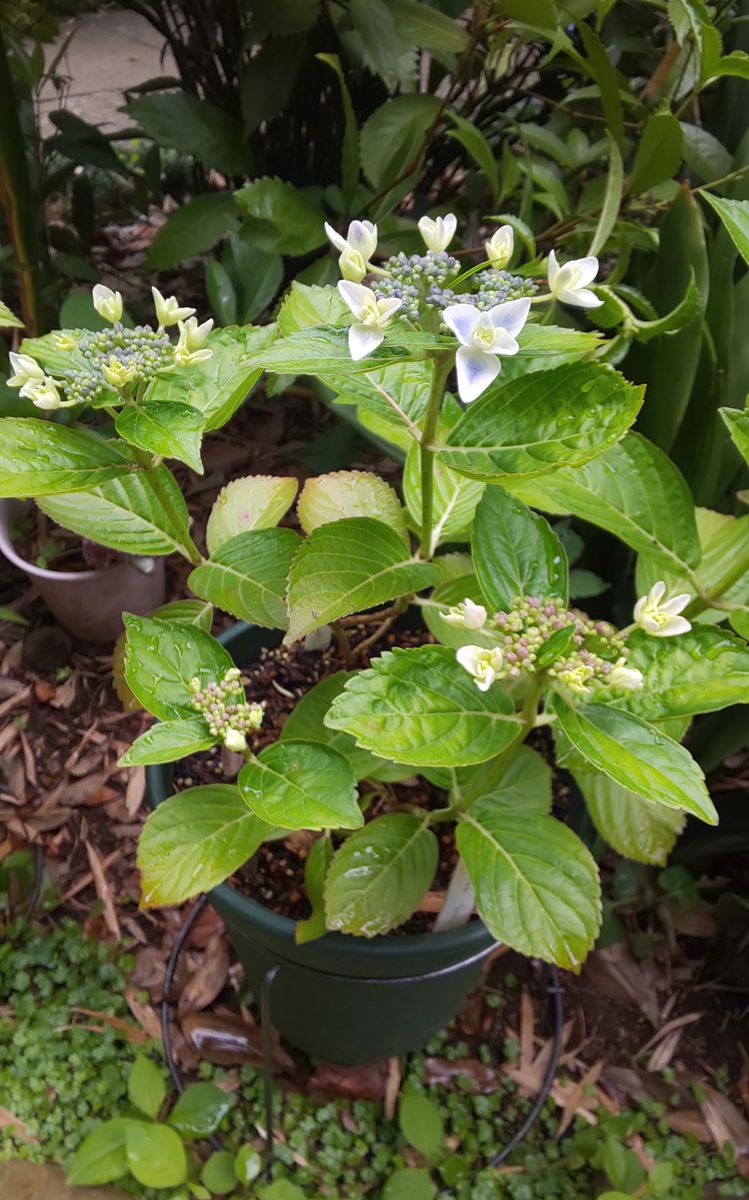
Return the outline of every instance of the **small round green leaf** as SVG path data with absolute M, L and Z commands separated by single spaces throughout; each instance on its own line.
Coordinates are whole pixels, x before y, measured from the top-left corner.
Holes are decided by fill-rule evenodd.
M 262 1170 L 263 1165 L 262 1158 L 254 1147 L 250 1145 L 245 1145 L 240 1148 L 235 1158 L 234 1167 L 237 1178 L 241 1184 L 248 1186 L 258 1177 Z
M 212 1154 L 203 1166 L 200 1177 L 202 1182 L 212 1194 L 220 1196 L 227 1195 L 234 1190 L 238 1183 L 234 1157 L 229 1151 L 217 1151 Z
M 199 1082 L 189 1085 L 179 1096 L 168 1118 L 168 1123 L 176 1129 L 185 1140 L 208 1137 L 218 1129 L 223 1119 L 235 1104 L 234 1097 L 211 1082 Z
M 161 1188 L 176 1187 L 185 1180 L 187 1173 L 187 1159 L 182 1139 L 175 1130 L 166 1125 L 130 1120 L 126 1129 L 126 1159 L 129 1170 L 138 1181 L 148 1187 Z
M 139 1054 L 130 1070 L 128 1078 L 128 1097 L 133 1105 L 152 1119 L 156 1119 L 166 1094 L 166 1085 L 163 1071 L 144 1055 Z

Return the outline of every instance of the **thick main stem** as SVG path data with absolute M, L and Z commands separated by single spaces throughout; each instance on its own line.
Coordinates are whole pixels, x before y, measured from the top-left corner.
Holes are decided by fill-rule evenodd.
M 453 351 L 444 351 L 435 355 L 432 382 L 424 423 L 420 451 L 422 509 L 420 554 L 424 558 L 431 559 L 433 551 L 432 545 L 434 497 L 434 440 L 446 381 L 453 363 Z

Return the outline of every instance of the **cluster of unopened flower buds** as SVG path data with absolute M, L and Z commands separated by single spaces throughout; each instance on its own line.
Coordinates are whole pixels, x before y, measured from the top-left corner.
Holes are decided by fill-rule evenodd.
M 189 686 L 193 696 L 193 707 L 204 716 L 212 736 L 220 737 L 227 748 L 234 751 L 241 752 L 247 749 L 246 734 L 260 728 L 264 716 L 262 705 L 246 701 L 238 668 L 230 668 L 219 682 L 212 681 L 204 685 L 197 676 L 190 681 Z
M 98 283 L 92 293 L 94 308 L 112 327 L 96 332 L 78 330 L 58 332 L 52 336 L 57 350 L 71 352 L 70 365 L 63 378 L 52 378 L 31 355 L 11 353 L 10 357 L 13 373 L 8 382 L 41 409 L 49 411 L 97 401 L 102 392 L 115 390 L 125 398 L 134 387 L 146 384 L 157 375 L 174 367 L 191 365 L 210 357 L 212 351 L 204 344 L 213 324 L 211 319 L 199 325 L 191 307 L 181 307 L 174 296 L 165 298 L 156 288 L 152 289 L 158 325 L 156 332 L 148 326 L 127 327 L 122 323 L 123 303 L 122 294 Z M 176 344 L 171 341 L 165 329 L 177 324 L 179 335 Z
M 548 293 L 539 296 L 535 281 L 505 271 L 514 254 L 514 230 L 509 224 L 499 227 L 483 245 L 488 267 L 477 275 L 469 271 L 461 275 L 457 260 L 446 252 L 458 226 L 454 213 L 434 218 L 423 216 L 417 224 L 427 248 L 425 255 L 398 254 L 378 266 L 371 261 L 377 250 L 378 228 L 369 221 L 352 221 L 345 237 L 326 223 L 327 235 L 340 254 L 339 265 L 343 278 L 337 287 L 355 318 L 348 335 L 351 358 L 358 361 L 373 352 L 383 341 L 385 332 L 396 315 L 415 325 L 426 318 L 427 328 L 438 310 L 444 325 L 457 339 L 456 369 L 459 395 L 466 404 L 474 400 L 494 381 L 501 369 L 500 356 L 517 354 L 519 347 L 517 339 L 529 315 L 531 302 L 556 301 L 589 309 L 603 303 L 589 287 L 598 272 L 598 259 L 592 256 L 559 264 L 552 249 L 548 259 Z M 372 287 L 364 286 L 363 279 L 372 275 Z
M 466 645 L 457 649 L 457 660 L 473 677 L 479 690 L 485 691 L 497 680 L 519 678 L 523 672 L 531 673 L 542 669 L 561 686 L 580 696 L 588 696 L 597 688 L 637 690 L 643 686 L 642 672 L 627 665 L 626 635 L 635 627 L 656 638 L 674 636 L 691 630 L 690 622 L 680 614 L 692 598 L 686 593 L 664 599 L 667 585 L 660 580 L 635 604 L 633 625 L 619 632 L 608 622 L 594 620 L 578 610 L 571 609 L 558 597 L 519 597 L 509 612 L 501 611 L 489 618 L 486 608 L 468 598 L 441 614 L 446 623 L 490 635 L 498 643 L 493 646 Z

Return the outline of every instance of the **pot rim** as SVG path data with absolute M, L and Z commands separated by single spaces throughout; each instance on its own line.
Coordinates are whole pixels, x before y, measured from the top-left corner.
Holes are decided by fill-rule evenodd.
M 432 958 L 435 953 L 449 955 L 452 949 L 464 951 L 465 957 L 470 958 L 481 949 L 497 943 L 479 917 L 467 924 L 450 930 L 412 934 L 384 934 L 370 939 L 331 931 L 307 945 L 313 947 L 322 945 L 345 958 L 361 957 L 362 951 L 373 958 L 391 959 L 394 952 Z M 271 936 L 281 938 L 295 946 L 295 920 L 273 912 L 248 896 L 228 880 L 210 891 L 225 904 L 232 907 L 238 914 Z M 146 795 L 152 810 L 171 794 L 171 782 L 176 764 L 165 763 L 146 766 Z M 272 638 L 274 634 L 238 621 L 220 634 L 218 640 L 231 652 L 233 644 L 251 628 Z
M 14 505 L 24 507 L 31 502 L 2 499 L 0 503 L 0 551 L 9 561 L 29 575 L 35 578 L 57 582 L 71 583 L 76 582 L 86 583 L 99 578 L 105 573 L 124 565 L 128 565 L 126 561 L 114 563 L 104 566 L 83 571 L 54 571 L 40 567 L 25 559 L 16 552 L 9 530 L 10 521 Z

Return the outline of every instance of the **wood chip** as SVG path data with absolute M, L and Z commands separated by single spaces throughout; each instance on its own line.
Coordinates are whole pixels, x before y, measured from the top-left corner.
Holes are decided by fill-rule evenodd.
M 389 1121 L 394 1120 L 396 1111 L 397 1100 L 400 1090 L 402 1074 L 400 1058 L 393 1055 L 388 1061 L 388 1071 L 386 1083 L 383 1109 L 385 1118 Z
M 89 841 L 85 841 L 85 846 L 97 895 L 102 902 L 104 919 L 107 929 L 117 941 L 121 941 L 122 937 L 112 892 L 106 876 L 102 861 L 97 852 Z
M 146 778 L 144 766 L 137 766 L 130 769 L 125 796 L 125 805 L 129 818 L 134 818 L 138 811 L 145 795 Z

